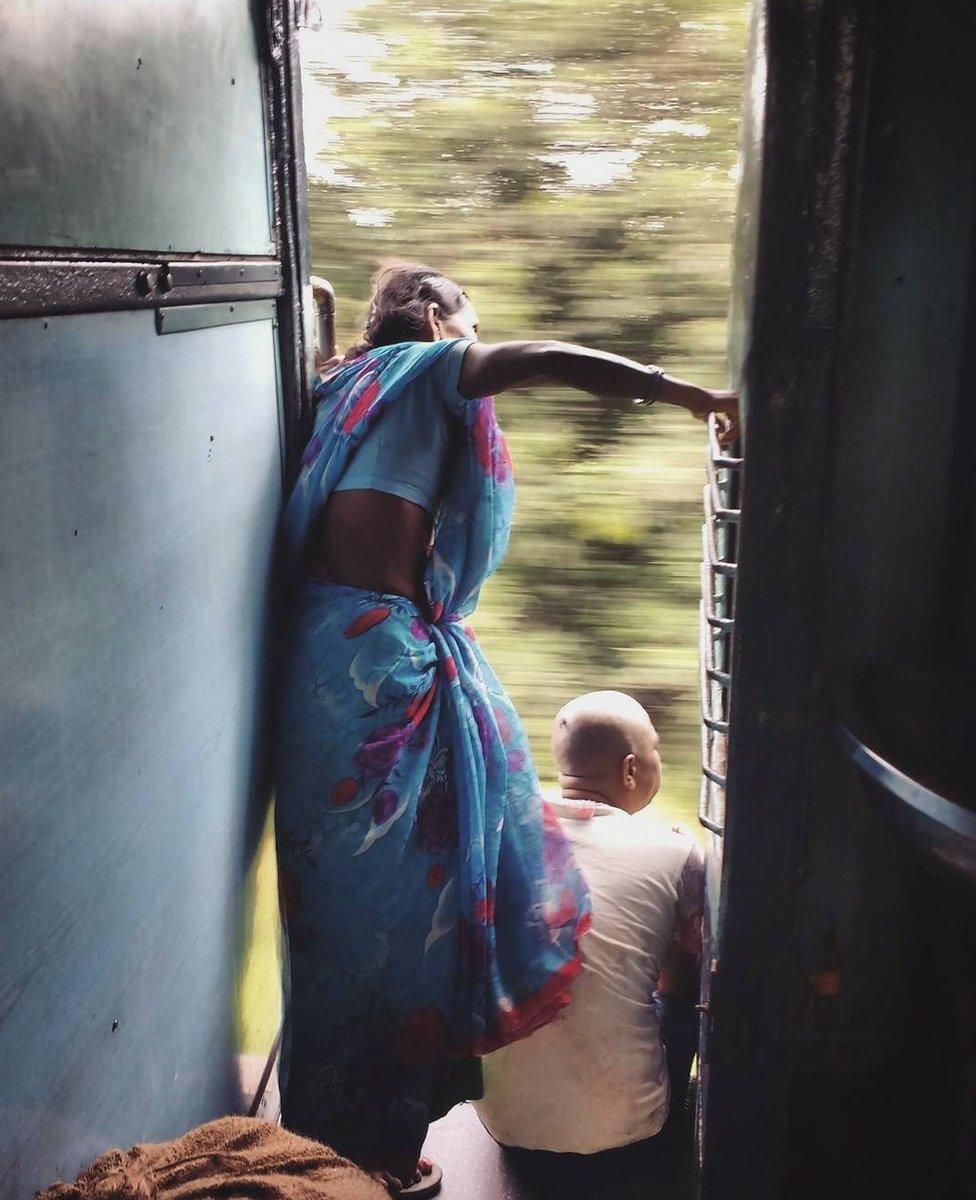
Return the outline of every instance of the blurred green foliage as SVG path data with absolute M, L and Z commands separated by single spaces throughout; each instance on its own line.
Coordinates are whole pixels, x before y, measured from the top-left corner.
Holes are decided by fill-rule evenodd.
M 304 36 L 313 266 L 338 288 L 341 342 L 353 341 L 363 317 L 375 261 L 388 254 L 421 259 L 453 276 L 474 299 L 486 341 L 540 337 L 580 342 L 666 366 L 671 372 L 713 386 L 725 385 L 725 321 L 746 12 L 743 0 L 598 0 L 382 0 L 346 0 L 344 7 L 323 5 L 324 29 Z M 643 700 L 662 732 L 666 779 L 662 805 L 693 821 L 698 783 L 697 650 L 703 430 L 682 413 L 659 408 L 631 413 L 579 394 L 540 388 L 501 396 L 498 409 L 512 446 L 520 488 L 517 521 L 507 562 L 486 590 L 473 624 L 526 722 L 543 779 L 553 777 L 547 735 L 553 713 L 571 695 L 594 688 L 619 687 Z

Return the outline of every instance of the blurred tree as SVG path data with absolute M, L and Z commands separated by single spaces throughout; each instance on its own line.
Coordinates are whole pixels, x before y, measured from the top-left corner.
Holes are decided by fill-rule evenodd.
M 324 88 L 327 128 L 315 102 L 306 104 L 314 264 L 338 287 L 342 336 L 352 341 L 364 311 L 375 260 L 390 254 L 426 260 L 462 282 L 477 306 L 486 340 L 540 336 L 597 345 L 717 386 L 724 383 L 724 329 L 746 13 L 743 0 L 602 0 L 426 0 L 346 1 L 305 44 L 308 100 Z M 520 484 L 519 515 L 507 563 L 486 592 L 475 623 L 526 721 L 544 778 L 549 773 L 548 728 L 553 712 L 571 694 L 594 687 L 622 687 L 645 701 L 665 736 L 669 804 L 687 816 L 694 807 L 697 784 L 697 615 L 703 440 L 701 427 L 666 409 L 626 413 L 586 396 L 541 389 L 504 395 L 498 407 L 512 444 Z

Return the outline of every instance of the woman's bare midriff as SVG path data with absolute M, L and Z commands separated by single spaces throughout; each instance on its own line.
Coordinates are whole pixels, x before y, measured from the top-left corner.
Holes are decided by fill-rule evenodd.
M 309 568 L 317 578 L 353 587 L 402 595 L 424 608 L 426 602 L 422 584 L 433 520 L 422 506 L 393 495 L 368 489 L 357 489 L 333 493 L 312 529 L 309 544 Z

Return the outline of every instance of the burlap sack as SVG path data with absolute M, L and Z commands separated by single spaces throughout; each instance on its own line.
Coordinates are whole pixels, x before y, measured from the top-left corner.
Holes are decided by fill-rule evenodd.
M 114 1149 L 99 1157 L 71 1184 L 60 1182 L 37 1194 L 36 1200 L 200 1200 L 211 1197 L 247 1200 L 390 1200 L 387 1190 L 358 1167 L 320 1143 L 296 1135 L 261 1120 L 244 1117 L 226 1117 L 201 1126 L 173 1141 L 138 1145 L 127 1151 Z

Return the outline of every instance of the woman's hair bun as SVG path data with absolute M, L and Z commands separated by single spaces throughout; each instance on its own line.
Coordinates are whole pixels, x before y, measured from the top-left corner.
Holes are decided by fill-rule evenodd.
M 437 303 L 444 314 L 449 316 L 459 311 L 467 300 L 465 294 L 459 286 L 436 270 L 423 264 L 399 259 L 384 259 L 372 280 L 372 295 L 366 321 L 360 341 L 348 351 L 347 358 L 356 356 L 371 348 L 407 341 L 426 340 L 426 312 L 429 304 Z

